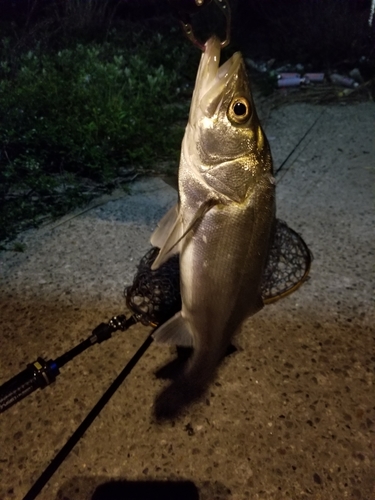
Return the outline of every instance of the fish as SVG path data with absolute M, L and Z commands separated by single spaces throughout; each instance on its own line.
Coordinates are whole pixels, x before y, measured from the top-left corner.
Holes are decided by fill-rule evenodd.
M 206 43 L 199 65 L 187 124 L 182 142 L 178 178 L 178 201 L 161 220 L 151 237 L 151 244 L 161 249 L 151 268 L 156 270 L 173 255 L 179 253 L 181 310 L 156 330 L 153 335 L 155 342 L 190 347 L 194 350 L 184 370 L 157 396 L 154 405 L 154 415 L 159 422 L 177 417 L 192 403 L 202 397 L 215 376 L 217 369 L 234 335 L 239 331 L 244 320 L 258 312 L 263 306 L 261 283 L 275 221 L 275 184 L 272 159 L 269 145 L 257 115 L 243 58 L 240 52 L 234 53 L 227 61 L 220 65 L 221 47 L 219 38 L 212 36 Z

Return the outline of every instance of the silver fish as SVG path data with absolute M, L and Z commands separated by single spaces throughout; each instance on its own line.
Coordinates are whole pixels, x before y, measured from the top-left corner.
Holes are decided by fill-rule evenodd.
M 193 347 L 193 353 L 184 372 L 157 397 L 154 410 L 157 419 L 172 418 L 178 415 L 185 406 L 201 396 L 215 375 L 215 371 L 231 340 L 245 319 L 259 311 L 263 306 L 260 287 L 262 275 L 270 244 L 270 237 L 275 219 L 275 191 L 272 162 L 269 146 L 257 116 L 242 56 L 238 51 L 220 67 L 220 42 L 215 36 L 208 40 L 199 65 L 188 122 L 182 144 L 179 172 L 179 202 L 163 217 L 151 238 L 151 243 L 161 249 L 153 265 L 155 270 L 174 253 L 179 252 L 182 310 L 154 332 L 155 341 Z

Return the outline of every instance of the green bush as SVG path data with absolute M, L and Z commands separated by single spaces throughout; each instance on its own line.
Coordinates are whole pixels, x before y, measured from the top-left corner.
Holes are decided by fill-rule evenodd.
M 112 45 L 106 43 L 102 45 L 78 45 L 74 48 L 62 50 L 54 54 L 42 54 L 31 51 L 21 57 L 16 75 L 12 75 L 6 61 L 1 63 L 0 100 L 0 111 L 1 115 L 0 132 L 1 141 L 12 161 L 23 154 L 44 163 L 46 172 L 59 172 L 61 167 L 65 170 L 102 179 L 114 174 L 117 168 L 137 161 L 146 166 L 152 164 L 157 158 L 170 152 L 171 146 L 167 131 L 179 117 L 178 94 L 178 77 L 175 71 L 166 71 L 162 65 L 154 66 L 147 53 L 127 54 L 125 50 L 114 53 Z
M 188 104 L 180 92 L 182 82 L 179 70 L 186 62 L 181 55 L 181 48 L 168 44 L 162 36 L 156 35 L 139 41 L 135 48 L 111 42 L 79 44 L 49 54 L 37 48 L 21 54 L 15 59 L 9 57 L 9 46 L 5 43 L 0 54 L 0 205 L 1 240 L 9 235 L 12 213 L 20 221 L 25 218 L 35 221 L 40 214 L 47 211 L 58 214 L 83 200 L 76 180 L 83 177 L 98 182 L 107 182 L 129 167 L 155 170 L 159 161 L 168 158 L 177 162 L 183 130 L 175 124 L 187 114 Z M 62 193 L 70 195 L 62 199 Z

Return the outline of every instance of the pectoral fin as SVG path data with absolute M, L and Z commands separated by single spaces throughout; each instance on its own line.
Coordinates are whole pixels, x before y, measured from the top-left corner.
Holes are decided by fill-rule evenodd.
M 150 241 L 152 245 L 159 248 L 163 248 L 167 239 L 172 232 L 177 222 L 179 213 L 179 207 L 177 203 L 165 214 L 159 222 L 156 228 L 151 236 Z
M 193 339 L 186 322 L 182 316 L 180 311 L 171 318 L 154 332 L 153 335 L 154 340 L 158 343 L 163 343 L 187 347 L 193 346 Z
M 174 254 L 179 252 L 179 246 L 178 244 L 181 239 L 183 229 L 181 220 L 179 216 L 179 207 L 177 203 L 163 217 L 151 237 L 150 241 L 153 246 L 160 248 L 160 252 L 151 267 L 152 271 L 156 269 L 170 258 Z
M 172 256 L 180 251 L 180 243 L 183 239 L 201 220 L 210 209 L 219 203 L 219 200 L 209 199 L 199 207 L 187 229 L 183 232 L 182 222 L 179 216 L 179 210 L 177 205 L 170 210 L 162 219 L 159 224 L 159 226 L 154 232 L 151 238 L 151 243 L 155 246 L 159 247 L 158 242 L 162 244 L 159 254 L 152 265 L 150 269 L 155 270 Z
M 185 232 L 182 235 L 177 243 L 183 239 L 190 231 L 194 229 L 194 228 L 213 207 L 219 204 L 219 200 L 213 199 L 208 199 L 200 205 L 198 209 Z

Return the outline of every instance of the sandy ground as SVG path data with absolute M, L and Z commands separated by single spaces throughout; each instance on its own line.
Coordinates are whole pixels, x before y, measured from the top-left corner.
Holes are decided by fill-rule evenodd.
M 80 500 L 95 498 L 277 499 L 310 500 L 375 499 L 374 291 L 375 259 L 375 107 L 372 102 L 355 105 L 316 107 L 304 104 L 286 106 L 272 112 L 265 124 L 277 168 L 288 158 L 277 177 L 278 216 L 301 234 L 315 255 L 310 279 L 298 292 L 266 308 L 248 320 L 235 341 L 238 351 L 225 359 L 204 401 L 191 407 L 181 419 L 161 426 L 152 421 L 152 403 L 164 382 L 155 378 L 154 372 L 174 356 L 172 349 L 152 345 L 45 487 L 38 498 Z M 124 286 L 131 283 L 138 261 L 149 247 L 148 238 L 161 216 L 176 201 L 176 192 L 160 179 L 144 179 L 133 184 L 131 193 L 49 226 L 21 234 L 18 240 L 26 244 L 25 253 L 5 252 L 0 253 L 0 384 L 6 381 L 38 357 L 55 358 L 88 336 L 95 325 L 127 310 L 122 295 Z M 151 331 L 139 324 L 100 345 L 96 345 L 63 368 L 55 384 L 34 393 L 0 415 L 0 500 L 22 499 L 40 475 Z

